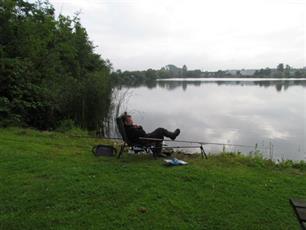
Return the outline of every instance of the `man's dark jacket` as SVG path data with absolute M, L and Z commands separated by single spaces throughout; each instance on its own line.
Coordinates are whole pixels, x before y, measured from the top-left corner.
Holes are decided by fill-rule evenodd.
M 139 143 L 140 141 L 139 142 L 139 137 L 146 137 L 147 134 L 146 133 L 143 129 L 142 126 L 138 126 L 136 127 L 133 125 L 125 125 L 126 135 L 127 133 L 127 138 L 133 143 Z

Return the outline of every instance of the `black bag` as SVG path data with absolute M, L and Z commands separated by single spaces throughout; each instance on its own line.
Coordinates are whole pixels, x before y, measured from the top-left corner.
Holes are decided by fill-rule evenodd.
M 117 151 L 113 146 L 107 145 L 97 145 L 92 148 L 92 151 L 95 156 L 115 156 L 117 152 Z

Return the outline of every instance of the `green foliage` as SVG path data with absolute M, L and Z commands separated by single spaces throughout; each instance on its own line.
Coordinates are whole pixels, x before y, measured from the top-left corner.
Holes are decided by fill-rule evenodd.
M 283 72 L 284 70 L 284 65 L 285 64 L 282 63 L 278 64 L 277 69 L 279 72 Z
M 76 125 L 74 121 L 70 119 L 66 119 L 68 120 L 61 120 L 59 124 L 56 129 L 57 132 L 59 132 L 63 133 L 67 135 L 76 136 L 84 136 L 84 137 L 88 135 L 87 131 L 82 129 Z
M 73 120 L 69 119 L 65 120 L 61 120 L 57 128 L 56 127 L 56 131 L 63 132 L 69 131 L 70 130 L 76 127 L 75 124 L 75 122 Z
M 113 84 L 123 84 L 132 86 L 147 85 L 150 87 L 154 87 L 156 83 L 156 79 L 161 78 L 167 78 L 190 77 L 200 77 L 202 73 L 200 70 L 193 70 L 189 71 L 187 70 L 187 66 L 185 65 L 181 68 L 176 67 L 175 65 L 170 64 L 164 67 L 163 66 L 160 70 L 156 70 L 149 68 L 148 70 L 142 71 L 126 71 L 122 72 L 121 70 L 117 70 L 117 71 L 112 73 L 112 80 Z
M 298 161 L 300 162 L 289 160 L 283 160 L 273 161 L 269 159 L 265 159 L 261 153 L 257 151 L 253 152 L 252 152 L 247 156 L 240 153 L 230 152 L 223 152 L 219 154 L 214 156 L 209 156 L 225 163 L 237 163 L 245 165 L 249 167 L 261 168 L 278 169 L 297 169 L 301 171 L 306 171 L 306 163 L 303 161 Z
M 108 61 L 104 61 L 100 56 L 94 53 L 94 47 L 88 36 L 77 14 L 72 18 L 61 15 L 56 19 L 54 15 L 54 8 L 46 1 L 38 1 L 34 3 L 30 3 L 23 0 L 1 0 L 0 13 L 0 102 L 2 106 L 0 113 L 0 120 L 2 124 L 6 121 L 19 119 L 21 123 L 41 129 L 55 128 L 60 120 L 71 119 L 77 124 L 84 128 L 95 128 L 99 122 L 97 116 L 101 120 L 107 113 L 111 90 L 109 80 L 111 65 Z M 95 101 L 100 101 L 96 108 L 89 104 Z M 91 90 L 100 92 L 95 94 L 91 94 Z M 90 82 L 95 75 L 95 83 Z M 92 121 L 92 113 L 96 119 Z
M 256 77 L 268 77 L 270 76 L 272 72 L 270 68 L 266 68 L 264 69 L 256 70 L 254 74 Z

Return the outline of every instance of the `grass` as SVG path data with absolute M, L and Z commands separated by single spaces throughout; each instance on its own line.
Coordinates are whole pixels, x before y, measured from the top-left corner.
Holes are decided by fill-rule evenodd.
M 124 155 L 121 159 L 106 157 L 94 157 L 91 151 L 92 146 L 103 141 L 87 138 L 74 138 L 64 134 L 52 132 L 40 132 L 27 129 L 10 128 L 12 129 L 0 129 L 0 229 L 300 229 L 288 200 L 291 197 L 305 197 L 306 185 L 305 181 L 306 169 L 305 164 L 284 163 L 278 165 L 260 158 L 253 158 L 230 154 L 211 155 L 207 161 L 197 157 L 184 157 L 190 165 L 179 167 L 164 167 L 161 159 L 153 160 L 151 156 Z

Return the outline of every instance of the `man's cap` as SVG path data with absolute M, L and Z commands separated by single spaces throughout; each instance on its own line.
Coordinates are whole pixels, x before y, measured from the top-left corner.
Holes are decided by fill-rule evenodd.
M 125 111 L 121 116 L 124 122 L 125 121 L 126 121 L 127 118 L 132 116 Z

